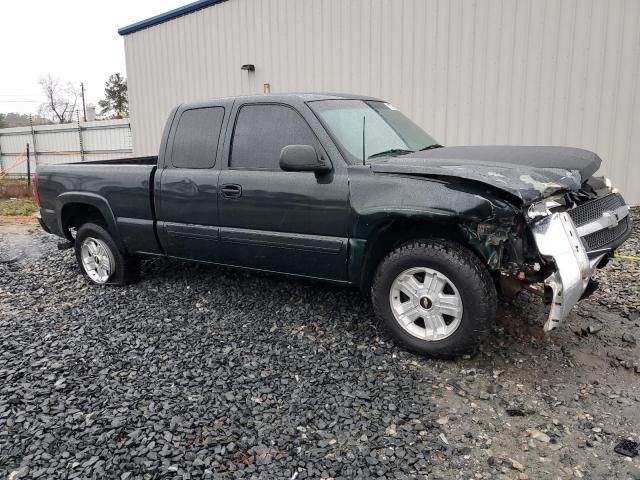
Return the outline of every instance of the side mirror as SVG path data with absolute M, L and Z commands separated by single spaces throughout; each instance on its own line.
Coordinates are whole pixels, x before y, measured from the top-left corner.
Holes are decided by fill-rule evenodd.
M 319 157 L 315 148 L 309 145 L 289 145 L 284 147 L 281 151 L 279 164 L 281 169 L 285 171 L 312 172 L 326 172 L 331 170 L 331 166 L 323 159 Z

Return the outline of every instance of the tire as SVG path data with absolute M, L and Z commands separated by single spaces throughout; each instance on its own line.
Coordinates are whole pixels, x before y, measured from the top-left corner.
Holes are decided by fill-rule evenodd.
M 140 264 L 138 259 L 124 254 L 119 251 L 113 239 L 104 226 L 96 223 L 87 223 L 78 228 L 74 244 L 76 257 L 80 270 L 85 278 L 90 282 L 99 285 L 126 285 L 138 281 L 140 272 Z M 88 267 L 91 260 L 83 261 L 83 256 L 94 258 L 93 264 L 99 266 L 95 270 Z M 92 255 L 93 251 L 97 255 Z
M 375 312 L 382 323 L 400 345 L 413 353 L 440 358 L 454 358 L 473 351 L 490 332 L 495 322 L 497 298 L 495 287 L 489 272 L 480 260 L 466 248 L 454 242 L 437 239 L 422 239 L 403 244 L 387 255 L 378 267 L 372 283 L 371 296 Z

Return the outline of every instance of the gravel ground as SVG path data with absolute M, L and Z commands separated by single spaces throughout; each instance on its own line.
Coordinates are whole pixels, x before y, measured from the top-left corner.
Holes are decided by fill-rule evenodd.
M 544 314 L 539 299 L 525 295 L 501 307 L 495 334 L 477 355 L 449 362 L 421 358 L 402 351 L 376 325 L 369 302 L 356 291 L 321 284 L 165 260 L 145 261 L 141 283 L 123 288 L 89 286 L 78 273 L 72 251 L 56 251 L 57 239 L 26 227 L 0 227 L 0 477 L 17 478 L 395 478 L 640 478 L 640 458 L 626 458 L 612 451 L 619 438 L 640 439 L 640 350 L 635 339 L 640 339 L 640 262 L 614 260 L 598 277 L 603 287 L 592 299 L 581 303 L 564 326 L 548 335 L 541 333 Z M 640 233 L 638 229 L 621 253 L 640 255 Z
M 613 260 L 606 268 L 597 272 L 595 277 L 600 283 L 600 288 L 593 296 L 594 301 L 610 310 L 620 313 L 625 317 L 629 317 L 632 313 L 640 311 L 640 262 L 625 260 Z M 622 246 L 616 253 L 622 255 L 640 257 L 640 208 L 631 210 L 633 221 L 634 233 Z

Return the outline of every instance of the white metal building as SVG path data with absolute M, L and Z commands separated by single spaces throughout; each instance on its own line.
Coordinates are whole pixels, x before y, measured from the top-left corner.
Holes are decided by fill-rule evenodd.
M 268 83 L 271 92 L 302 91 L 361 93 L 389 100 L 445 145 L 496 144 L 570 145 L 597 151 L 606 162 L 600 173 L 610 176 L 631 202 L 640 203 L 640 0 L 203 0 L 121 29 L 125 45 L 134 149 L 136 154 L 156 154 L 167 112 L 178 103 L 244 93 L 262 93 Z M 241 70 L 245 64 L 255 65 L 255 71 Z

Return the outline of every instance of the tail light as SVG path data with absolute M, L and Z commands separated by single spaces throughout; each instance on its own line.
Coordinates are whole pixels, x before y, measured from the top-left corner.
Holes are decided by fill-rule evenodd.
M 41 206 L 40 199 L 38 191 L 37 178 L 37 174 L 34 174 L 32 177 L 33 197 L 36 204 L 39 209 Z

